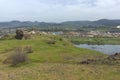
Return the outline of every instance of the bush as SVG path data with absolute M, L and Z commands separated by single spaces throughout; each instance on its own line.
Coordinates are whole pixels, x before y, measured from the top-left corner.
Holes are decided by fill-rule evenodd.
M 61 41 L 63 41 L 63 39 L 61 38 L 58 39 Z
M 57 42 L 54 40 L 49 40 L 48 39 L 47 44 L 55 44 Z
M 22 48 L 17 48 L 14 50 L 14 54 L 10 55 L 3 63 L 8 64 L 8 63 L 12 65 L 10 66 L 14 66 L 20 63 L 22 63 L 26 61 L 27 61 L 27 54 L 25 53 L 24 52 Z
M 25 53 L 24 52 L 21 48 L 17 48 L 15 51 L 15 52 L 16 53 L 11 56 L 12 60 L 12 64 L 13 66 L 19 64 L 19 63 L 23 63 L 23 62 L 27 61 L 27 54 Z
M 30 54 L 28 53 L 33 53 L 33 50 L 31 46 L 26 46 L 24 49 L 25 53 Z
M 6 64 L 10 64 L 12 66 L 16 66 L 18 64 L 26 62 L 28 59 L 27 55 L 28 53 L 32 53 L 33 51 L 31 46 L 28 46 L 24 48 L 19 47 L 15 49 L 13 54 L 11 55 L 6 59 L 5 59 L 3 63 Z

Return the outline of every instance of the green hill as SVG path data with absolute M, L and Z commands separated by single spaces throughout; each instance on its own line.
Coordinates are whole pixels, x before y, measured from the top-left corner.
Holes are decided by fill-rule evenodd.
M 78 48 L 77 48 L 67 40 L 62 38 L 59 36 L 50 36 L 52 35 L 47 36 L 43 35 L 45 36 L 35 36 L 31 39 L 27 40 L 17 40 L 13 39 L 9 40 L 1 40 L 0 43 L 0 80 L 97 80 L 118 80 L 119 78 L 119 67 L 117 66 L 99 65 L 91 65 L 93 64 L 88 65 L 76 64 L 79 62 L 83 60 L 101 57 L 105 56 L 104 55 L 98 52 L 86 49 Z M 3 64 L 3 62 L 8 56 L 12 54 L 14 49 L 17 47 L 23 47 L 27 46 L 31 46 L 33 50 L 33 53 L 27 55 L 29 59 L 27 63 L 22 63 L 15 67 L 10 67 L 9 65 L 5 64 Z
M 0 55 L 6 55 L 11 54 L 16 47 L 21 47 L 30 46 L 32 47 L 34 52 L 31 54 L 29 54 L 30 61 L 33 62 L 52 62 L 50 63 L 57 62 L 55 63 L 60 62 L 74 62 L 78 59 L 79 60 L 84 56 L 90 56 L 88 57 L 95 55 L 102 55 L 98 52 L 94 51 L 85 49 L 77 48 L 67 40 L 62 38 L 58 36 L 34 36 L 33 39 L 25 40 L 14 40 L 16 39 L 8 40 L 1 40 L 0 43 Z M 56 43 L 54 44 L 50 44 L 50 42 L 51 42 L 53 41 Z

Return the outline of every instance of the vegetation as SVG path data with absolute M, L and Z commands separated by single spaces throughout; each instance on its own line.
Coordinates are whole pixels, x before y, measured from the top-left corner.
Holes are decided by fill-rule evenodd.
M 93 65 L 98 64 L 106 64 L 111 66 L 112 65 L 120 65 L 120 53 L 116 53 L 114 54 L 109 56 L 103 59 L 95 59 L 97 60 L 93 59 L 88 59 L 84 61 L 78 63 L 81 64 L 95 64 Z
M 118 80 L 120 72 L 118 71 L 120 70 L 118 65 L 111 65 L 111 66 L 104 64 L 98 65 L 88 64 L 90 65 L 82 64 L 76 64 L 79 62 L 83 61 L 87 59 L 105 58 L 106 56 L 99 52 L 94 51 L 86 49 L 78 48 L 77 48 L 67 40 L 59 36 L 47 35 L 43 35 L 39 36 L 34 36 L 34 38 L 25 40 L 19 40 L 15 39 L 7 40 L 1 40 L 0 43 L 0 79 L 3 80 L 97 80 Z M 16 47 L 21 47 L 23 52 L 16 50 L 21 53 L 23 53 L 25 49 L 26 50 L 28 50 L 24 52 L 27 52 L 27 59 L 29 59 L 29 62 L 27 63 L 23 62 L 19 64 L 16 65 L 18 66 L 10 67 L 4 63 L 3 65 L 3 61 L 7 58 L 12 54 Z M 49 44 L 46 42 L 52 42 L 55 41 L 55 44 Z M 17 59 L 19 59 L 20 55 L 18 57 Z M 32 54 L 28 54 L 29 53 L 31 53 L 32 51 Z M 16 56 L 15 59 L 16 60 Z
M 28 59 L 27 54 L 34 52 L 33 51 L 31 47 L 29 46 L 28 46 L 24 48 L 20 48 L 22 47 L 15 48 L 14 53 L 8 56 L 3 62 L 5 64 L 10 64 L 11 66 L 15 66 L 21 63 L 23 63 L 27 61 Z
M 57 42 L 54 40 L 49 40 L 45 42 L 47 42 L 47 44 L 55 44 Z
M 1 40 L 9 40 L 14 39 L 14 36 L 12 35 L 7 34 L 3 35 L 0 39 Z
M 28 45 L 31 46 L 34 51 L 33 54 L 29 54 L 29 57 L 32 62 L 69 62 L 67 63 L 71 62 L 75 62 L 74 58 L 75 59 L 78 60 L 84 56 L 84 57 L 86 56 L 90 56 L 92 57 L 94 55 L 101 55 L 100 53 L 95 51 L 78 48 L 77 48 L 71 44 L 68 40 L 64 39 L 61 41 L 61 37 L 57 36 L 49 36 L 45 35 L 47 36 L 34 36 L 34 38 L 33 39 L 25 40 L 14 40 L 16 39 L 10 40 L 5 40 L 1 41 L 0 45 L 3 45 L 1 46 L 0 47 L 0 53 L 8 53 L 12 52 L 12 50 L 16 47 L 23 47 Z M 55 44 L 52 43 L 54 42 Z
M 113 37 L 109 38 L 81 38 L 73 37 L 75 38 L 71 38 L 71 42 L 75 44 L 98 44 L 98 45 L 102 44 L 106 44 L 119 45 L 120 43 L 120 37 L 115 37 L 111 38 Z

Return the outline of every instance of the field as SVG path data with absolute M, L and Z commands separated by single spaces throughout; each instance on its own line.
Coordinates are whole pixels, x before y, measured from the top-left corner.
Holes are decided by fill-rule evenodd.
M 37 64 L 33 64 L 22 67 L 12 68 L 7 68 L 5 67 L 1 69 L 0 67 L 0 80 L 97 80 L 95 79 L 100 80 L 119 80 L 120 76 L 120 70 L 119 66 L 115 66 L 99 65 L 84 65 L 72 64 L 54 63 L 41 63 Z
M 78 64 L 78 62 L 88 59 L 103 58 L 107 56 L 102 54 L 102 53 L 86 49 L 78 48 L 77 48 L 71 43 L 67 40 L 58 36 L 44 35 L 42 36 L 33 36 L 32 39 L 24 40 L 18 40 L 14 39 L 6 40 L 1 40 L 0 43 L 0 80 L 97 80 L 119 80 L 120 74 L 120 70 L 119 65 L 110 65 L 100 64 L 96 65 L 90 64 Z M 27 46 L 31 46 L 33 49 L 33 53 L 29 54 L 28 56 L 29 60 L 27 62 L 19 64 L 18 65 L 13 67 L 8 64 L 3 64 L 3 62 L 8 56 L 12 54 L 14 49 L 17 47 L 24 47 Z M 50 44 L 53 40 L 56 43 L 54 44 Z
M 75 37 L 77 38 L 74 37 L 72 39 L 71 37 L 71 42 L 75 44 L 99 44 L 97 45 L 101 44 L 105 44 L 118 45 L 120 44 L 120 37 L 115 37 L 111 38 L 113 37 L 109 38 L 79 38 Z

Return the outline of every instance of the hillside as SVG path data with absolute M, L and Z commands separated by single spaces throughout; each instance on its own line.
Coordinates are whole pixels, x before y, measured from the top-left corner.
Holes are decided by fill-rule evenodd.
M 1 47 L 0 45 L 0 52 L 2 55 L 6 55 L 11 53 L 16 47 L 20 47 L 31 46 L 33 49 L 34 53 L 30 54 L 29 56 L 31 60 L 31 61 L 36 62 L 69 62 L 67 63 L 71 62 L 75 62 L 74 61 L 75 58 L 76 60 L 84 56 L 92 55 L 90 56 L 92 57 L 94 55 L 98 55 L 98 54 L 100 55 L 100 53 L 98 53 L 98 52 L 89 50 L 76 48 L 76 47 L 67 40 L 65 39 L 60 38 L 62 37 L 56 36 L 49 36 L 51 35 L 47 36 L 48 35 L 44 36 L 34 36 L 33 39 L 27 40 L 14 40 L 16 39 L 8 40 L 1 40 L 0 43 Z M 50 42 L 53 42 L 51 41 L 55 41 L 55 44 L 50 44 Z M 67 58 L 71 58 L 69 59 L 67 61 Z M 2 61 L 1 59 L 0 61 Z
M 0 80 L 97 80 L 118 80 L 120 72 L 119 71 L 119 65 L 111 65 L 99 64 L 93 65 L 91 64 L 87 65 L 79 64 L 77 63 L 87 59 L 91 59 L 94 58 L 94 59 L 98 58 L 102 58 L 107 57 L 101 53 L 87 49 L 77 48 L 67 40 L 59 36 L 43 35 L 41 36 L 33 36 L 32 39 L 26 40 L 17 40 L 13 39 L 7 40 L 0 40 Z M 18 65 L 14 67 L 12 67 L 6 64 L 3 64 L 3 62 L 9 55 L 13 53 L 13 50 L 17 47 L 23 47 L 28 46 L 28 45 L 32 47 L 33 51 L 33 53 L 29 54 L 28 57 L 29 59 L 27 63 L 23 63 Z M 55 41 L 55 43 L 54 44 L 50 44 L 51 41 Z

